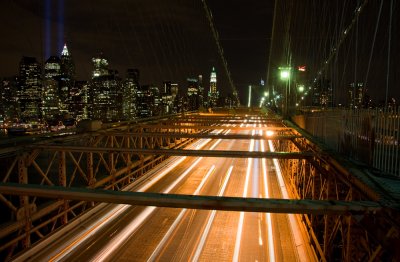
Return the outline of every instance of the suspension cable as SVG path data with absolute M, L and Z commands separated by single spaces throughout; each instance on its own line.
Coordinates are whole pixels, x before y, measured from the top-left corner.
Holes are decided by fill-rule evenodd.
M 211 12 L 208 7 L 205 0 L 202 0 L 204 9 L 206 13 L 207 18 L 215 40 L 222 63 L 229 82 L 234 97 L 237 103 L 239 104 L 238 93 L 236 88 L 232 80 L 231 75 L 228 68 L 227 62 L 224 55 L 222 46 L 220 44 L 218 33 L 214 25 L 212 18 Z
M 364 8 L 368 2 L 368 0 L 364 0 L 364 2 L 359 6 L 356 9 L 355 15 L 350 23 L 346 28 L 341 35 L 339 40 L 337 44 L 334 48 L 332 48 L 330 53 L 327 59 L 322 62 L 321 68 L 318 72 L 316 77 L 315 77 L 314 81 L 315 83 L 326 69 L 330 62 L 335 56 L 337 51 L 340 47 L 349 34 L 349 33 L 352 29 L 356 23 L 360 14 L 361 14 L 364 9 Z

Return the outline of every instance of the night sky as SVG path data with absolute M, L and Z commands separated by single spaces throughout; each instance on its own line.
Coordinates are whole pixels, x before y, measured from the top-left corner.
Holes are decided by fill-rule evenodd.
M 202 73 L 205 87 L 208 87 L 211 68 L 216 67 L 219 87 L 223 94 L 228 94 L 230 90 L 214 40 L 201 1 L 128 0 L 107 1 L 103 0 L 90 1 L 72 0 L 65 1 L 61 0 L 32 1 L 24 0 L 6 0 L 0 2 L 0 29 L 2 36 L 0 43 L 1 61 L 0 76 L 9 76 L 17 74 L 19 62 L 22 56 L 35 56 L 43 63 L 49 55 L 59 55 L 64 42 L 66 42 L 75 62 L 77 79 L 88 80 L 92 71 L 91 58 L 101 52 L 108 58 L 111 69 L 117 69 L 121 77 L 125 77 L 126 68 L 138 68 L 141 73 L 140 84 L 154 84 L 160 86 L 165 79 L 185 85 L 186 77 L 196 77 Z M 248 95 L 240 90 L 250 84 L 258 83 L 266 74 L 267 39 L 271 33 L 273 1 L 242 0 L 228 1 L 216 0 L 209 4 L 233 80 L 241 95 Z
M 92 68 L 91 58 L 101 52 L 109 59 L 110 69 L 117 69 L 123 78 L 127 68 L 138 68 L 141 73 L 140 83 L 161 86 L 163 80 L 170 80 L 185 86 L 185 78 L 203 75 L 204 85 L 208 89 L 211 67 L 217 67 L 218 87 L 224 96 L 231 92 L 201 0 L 67 0 L 2 0 L 0 4 L 0 31 L 2 36 L 0 43 L 0 78 L 18 74 L 18 64 L 22 56 L 36 56 L 41 63 L 50 55 L 59 55 L 65 41 L 76 63 L 77 80 L 89 80 Z M 206 2 L 213 15 L 214 24 L 217 30 L 232 77 L 243 103 L 247 100 L 247 85 L 256 84 L 266 77 L 269 63 L 272 82 L 276 80 L 276 68 L 289 59 L 285 47 L 289 46 L 292 65 L 307 65 L 307 78 L 313 79 L 335 42 L 354 16 L 357 0 L 326 0 L 278 1 L 276 22 L 271 61 L 268 61 L 274 11 L 274 1 L 249 0 L 211 0 Z M 367 80 L 369 94 L 377 100 L 382 100 L 387 79 L 387 45 L 390 2 L 385 0 L 375 43 L 372 48 L 380 1 L 370 1 L 361 16 L 357 31 L 353 29 L 339 51 L 334 64 L 324 75 L 333 82 L 337 103 L 344 99 L 349 82 Z M 391 56 L 389 80 L 390 84 L 389 96 L 400 99 L 398 34 L 399 30 L 399 1 L 394 1 L 393 14 Z

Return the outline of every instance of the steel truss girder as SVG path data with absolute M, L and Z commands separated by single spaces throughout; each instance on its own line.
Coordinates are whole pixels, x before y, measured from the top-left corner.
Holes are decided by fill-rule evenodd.
M 179 149 L 136 149 L 124 148 L 102 147 L 92 148 L 88 147 L 70 146 L 63 146 L 48 145 L 44 146 L 31 146 L 35 149 L 40 149 L 48 151 L 59 151 L 82 152 L 89 152 L 101 154 L 106 153 L 112 154 L 113 153 L 129 153 L 141 155 L 158 155 L 181 156 L 192 156 L 215 157 L 238 158 L 265 158 L 288 159 L 299 159 L 310 158 L 314 156 L 314 154 L 309 152 L 277 152 L 237 151 L 209 150 L 201 150 Z
M 215 119 L 203 118 L 205 119 L 197 118 L 194 118 L 190 119 L 178 119 L 173 122 L 181 124 L 183 123 L 186 124 L 186 123 L 195 124 L 215 123 L 222 124 L 242 124 L 244 119 L 236 118 L 230 119 L 218 118 L 220 119 Z M 246 124 L 272 124 L 276 125 L 281 124 L 280 122 L 267 120 L 265 119 L 262 119 L 258 120 L 250 120 L 246 121 Z M 160 122 L 163 123 L 168 124 L 171 122 Z
M 166 138 L 194 138 L 198 139 L 202 138 L 207 139 L 240 139 L 247 140 L 245 139 L 266 140 L 292 140 L 296 138 L 300 138 L 300 136 L 290 135 L 272 135 L 268 136 L 255 134 L 257 135 L 233 134 L 223 134 L 201 133 L 183 133 L 161 132 L 134 133 L 108 132 L 108 135 L 118 136 L 125 137 L 139 137 L 148 138 L 153 137 L 157 138 L 161 137 Z
M 21 155 L 17 149 L 14 159 L 2 178 L 2 182 L 15 181 L 14 175 L 19 174 L 21 183 L 36 183 L 48 185 L 61 185 L 67 188 L 73 186 L 77 183 L 81 186 L 118 190 L 127 185 L 165 159 L 165 156 L 150 156 L 127 153 L 107 152 L 74 152 L 66 150 L 53 151 L 30 149 L 25 146 Z M 4 205 L 18 220 L 11 221 L 0 230 L 0 239 L 8 239 L 6 243 L 0 243 L 0 254 L 8 249 L 8 256 L 12 256 L 14 252 L 28 247 L 39 239 L 43 238 L 76 216 L 84 212 L 95 203 L 91 202 L 77 201 L 60 201 L 47 203 L 46 206 L 39 206 L 36 202 L 53 201 L 50 199 L 46 199 L 21 195 L 19 203 L 11 202 L 8 197 L 0 194 L 0 200 Z M 76 135 L 73 140 L 67 140 L 66 143 L 74 146 L 78 145 L 87 147 L 108 146 L 112 148 L 123 147 L 132 147 L 138 145 L 145 147 L 170 146 L 170 140 L 161 140 L 142 139 L 135 142 L 130 138 L 99 134 L 84 135 Z M 185 145 L 194 139 L 172 139 L 174 149 Z M 51 139 L 51 143 L 64 142 L 59 139 Z M 49 142 L 44 141 L 40 143 L 45 149 Z
M 310 214 L 360 214 L 379 211 L 383 208 L 379 203 L 368 201 L 354 201 L 350 202 L 342 201 L 303 200 L 291 199 L 239 198 L 241 197 L 227 197 L 173 194 L 168 194 L 156 193 L 102 190 L 79 188 L 67 188 L 59 186 L 51 186 L 29 185 L 10 183 L 0 183 L 0 192 L 4 194 L 17 195 L 28 195 L 49 198 L 69 200 L 79 200 L 120 204 L 165 207 L 199 209 L 214 210 L 237 211 L 256 212 Z
M 300 221 L 303 221 L 310 238 L 310 242 L 314 249 L 319 259 L 323 261 L 330 260 L 352 261 L 361 259 L 371 261 L 384 259 L 393 256 L 395 249 L 386 243 L 393 241 L 399 241 L 399 227 L 398 222 L 400 218 L 398 205 L 383 200 L 381 195 L 368 185 L 359 179 L 363 174 L 344 160 L 338 161 L 333 158 L 331 152 L 329 154 L 322 151 L 324 147 L 313 143 L 312 139 L 294 129 L 293 133 L 304 137 L 295 139 L 291 142 L 287 141 L 274 141 L 276 150 L 291 152 L 308 151 L 314 152 L 315 157 L 306 160 L 296 159 L 280 159 L 285 180 L 291 185 L 291 197 L 299 199 L 306 199 L 342 201 L 359 201 L 370 200 L 385 203 L 394 208 L 392 212 L 384 209 L 371 215 L 354 216 L 334 215 L 320 215 L 306 214 L 298 215 Z M 380 220 L 372 226 L 371 220 Z
M 199 130 L 250 130 L 258 129 L 256 130 L 271 131 L 282 131 L 291 132 L 293 128 L 283 127 L 268 127 L 240 126 L 224 126 L 216 124 L 214 125 L 189 125 L 191 124 L 183 125 L 175 125 L 172 123 L 168 123 L 170 124 L 161 125 L 157 124 L 151 125 L 152 124 L 141 125 L 141 128 L 151 130 L 156 128 L 161 129 L 169 129 L 174 130 L 172 129 L 180 130 L 184 129 Z

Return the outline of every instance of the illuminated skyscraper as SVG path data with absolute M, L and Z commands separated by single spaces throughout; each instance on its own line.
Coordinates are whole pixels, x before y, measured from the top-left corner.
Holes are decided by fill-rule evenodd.
M 41 69 L 40 65 L 34 57 L 23 57 L 20 62 L 19 76 L 18 87 L 19 97 L 19 101 L 21 112 L 21 116 L 28 121 L 34 120 L 38 120 L 41 116 L 40 108 L 42 101 L 42 88 Z
M 68 109 L 69 115 L 73 118 L 77 120 L 84 119 L 88 118 L 88 90 L 89 86 L 87 81 L 74 81 L 74 85 L 70 91 L 70 97 L 68 100 Z
M 149 85 L 143 85 L 139 87 L 137 94 L 137 111 L 138 115 L 140 118 L 144 118 L 153 116 L 153 110 L 155 102 L 155 98 L 152 89 Z
M 203 77 L 204 76 L 200 75 L 198 77 L 198 82 L 199 98 L 199 104 L 200 106 L 204 106 L 204 90 L 203 81 Z
M 66 44 L 65 44 L 61 53 L 60 66 L 60 76 L 58 80 L 59 87 L 60 105 L 60 110 L 63 112 L 68 112 L 68 105 L 70 97 L 70 92 L 74 85 L 75 66 L 70 52 L 69 51 Z
M 92 108 L 91 117 L 94 119 L 98 119 L 104 121 L 114 121 L 122 119 L 122 111 L 123 105 L 122 101 L 123 97 L 123 93 L 122 82 L 118 75 L 118 72 L 114 70 L 109 70 L 108 74 L 93 78 L 90 85 L 90 97 Z
M 89 93 L 89 102 L 91 106 L 89 111 L 89 115 L 91 118 L 106 121 L 118 120 L 116 119 L 122 116 L 122 101 L 119 101 L 122 96 L 122 84 L 117 72 L 108 69 L 108 62 L 101 52 L 97 57 L 92 58 L 93 65 L 92 78 Z M 118 111 L 120 107 L 121 112 Z
M 189 78 L 187 79 L 188 87 L 187 95 L 188 97 L 188 104 L 187 109 L 190 111 L 198 110 L 200 105 L 199 102 L 200 102 L 199 95 L 199 89 L 198 80 L 194 78 Z
M 215 68 L 213 67 L 211 72 L 210 79 L 210 90 L 208 94 L 209 107 L 214 107 L 216 106 L 219 95 L 219 93 L 217 90 L 217 78 Z
M 163 83 L 163 87 L 161 91 L 162 101 L 162 114 L 169 114 L 173 112 L 173 101 L 172 89 L 172 85 L 171 81 L 164 81 Z
M 56 56 L 52 56 L 45 62 L 44 69 L 43 92 L 43 101 L 42 110 L 43 118 L 48 120 L 49 119 L 54 119 L 60 112 L 60 104 L 59 87 L 59 83 L 61 72 L 61 63 L 60 59 Z
M 352 82 L 354 83 L 350 83 L 349 90 L 348 89 L 349 97 L 349 107 L 352 108 L 360 108 L 363 106 L 364 98 L 366 91 L 363 82 L 358 82 L 356 83 Z
M 108 62 L 106 58 L 104 57 L 102 53 L 101 53 L 96 57 L 92 58 L 92 60 L 94 68 L 92 72 L 92 79 L 96 78 L 97 77 L 108 75 Z
M 74 79 L 75 73 L 75 67 L 71 54 L 68 49 L 66 44 L 65 43 L 62 51 L 61 54 L 61 74 L 65 77 L 72 81 Z
M 46 62 L 45 61 L 44 70 L 44 75 L 45 79 L 55 78 L 60 76 L 61 74 L 61 61 L 59 57 L 55 56 L 50 56 Z
M 137 69 L 128 69 L 127 72 L 126 78 L 123 84 L 123 118 L 127 120 L 135 119 L 136 115 L 136 100 L 137 92 L 139 85 L 139 70 Z
M 0 113 L 4 118 L 5 119 L 12 119 L 17 118 L 19 114 L 18 95 L 18 79 L 16 76 L 14 77 L 3 78 L 0 83 Z

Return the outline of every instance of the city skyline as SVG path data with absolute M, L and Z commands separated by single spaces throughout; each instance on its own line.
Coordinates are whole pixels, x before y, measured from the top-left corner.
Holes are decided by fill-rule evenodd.
M 6 61 L 10 61 L 7 66 L 0 66 L 0 75 L 9 76 L 16 72 L 17 66 L 12 70 L 12 65 L 16 65 L 21 56 L 36 56 L 42 63 L 47 59 L 46 54 L 53 55 L 59 53 L 65 41 L 74 57 L 78 79 L 88 79 L 91 71 L 91 58 L 101 52 L 107 56 L 112 67 L 123 74 L 125 68 L 140 68 L 143 73 L 142 78 L 144 83 L 161 83 L 166 80 L 173 79 L 180 83 L 184 83 L 187 76 L 208 75 L 211 67 L 215 66 L 220 75 L 219 79 L 222 94 L 231 93 L 219 56 L 201 1 L 132 1 L 118 1 L 110 5 L 108 1 L 97 1 L 96 4 L 90 2 L 64 1 L 50 1 L 18 1 L 0 3 L 2 16 L 8 22 L 0 26 L 2 33 L 10 36 L 0 46 L 10 47 L 4 57 Z M 270 23 L 273 4 L 262 4 L 257 1 L 244 2 L 234 1 L 228 6 L 219 1 L 214 3 L 210 1 L 209 6 L 212 12 L 216 27 L 220 34 L 222 45 L 224 49 L 234 82 L 243 96 L 241 89 L 265 75 L 266 69 L 265 59 L 267 51 L 265 43 L 271 29 L 266 27 L 260 31 L 257 27 L 261 24 Z M 243 24 L 242 11 L 252 13 L 255 9 L 261 14 L 247 18 L 247 24 Z M 50 52 L 46 51 L 46 45 L 49 45 Z M 46 14 L 46 10 L 50 10 L 50 14 Z M 228 9 L 230 14 L 224 14 Z M 256 45 L 258 50 L 252 50 Z M 241 36 L 242 31 L 247 35 Z
M 0 86 L 0 119 L 2 125 L 11 126 L 10 132 L 23 132 L 28 129 L 24 125 L 35 126 L 42 126 L 47 130 L 53 131 L 66 126 L 74 126 L 83 119 L 101 120 L 107 122 L 123 121 L 154 116 L 173 114 L 188 111 L 203 110 L 210 107 L 222 106 L 226 103 L 237 105 L 220 96 L 216 82 L 216 68 L 212 67 L 210 76 L 212 85 L 208 88 L 203 85 L 203 77 L 200 73 L 197 78 L 187 77 L 186 84 L 180 85 L 170 80 L 155 84 L 147 84 L 140 81 L 141 69 L 127 68 L 124 78 L 119 75 L 118 71 L 110 67 L 110 63 L 105 56 L 101 53 L 91 59 L 92 67 L 91 78 L 87 80 L 77 79 L 74 58 L 65 43 L 59 56 L 51 55 L 43 65 L 34 57 L 23 56 L 19 63 L 19 72 L 15 76 L 1 79 Z M 204 89 L 210 90 L 206 96 Z
M 97 54 L 93 55 L 89 62 L 91 63 L 91 69 L 89 73 L 86 77 L 80 78 L 78 77 L 82 75 L 78 72 L 75 72 L 75 64 L 73 69 L 74 81 L 89 81 L 95 77 L 97 77 L 101 74 L 96 71 L 101 70 L 93 67 L 93 63 L 96 63 L 94 59 L 100 59 L 100 57 L 105 61 L 107 69 L 102 69 L 107 71 L 112 70 L 122 78 L 129 78 L 129 73 L 128 71 L 132 68 L 122 68 L 122 72 L 113 68 L 112 63 L 102 51 Z M 73 52 L 70 51 L 69 44 L 64 43 L 61 51 L 57 54 L 53 54 L 48 57 L 42 62 L 35 56 L 22 55 L 16 65 L 16 69 L 14 73 L 10 75 L 0 75 L 0 79 L 2 78 L 19 77 L 20 72 L 18 72 L 21 59 L 27 58 L 32 59 L 36 59 L 37 63 L 41 66 L 40 74 L 46 79 L 46 71 L 45 66 L 48 62 L 52 60 L 57 59 L 61 62 L 63 56 L 71 56 L 74 61 L 76 56 L 73 56 Z M 185 80 L 181 86 L 185 86 L 187 78 L 200 76 L 209 74 L 209 72 L 215 71 L 215 67 L 211 65 L 208 71 L 204 73 L 202 72 L 192 75 L 185 76 Z M 174 82 L 174 79 L 163 79 L 160 83 L 146 82 L 141 82 L 141 84 L 146 85 L 150 84 L 153 85 L 157 85 L 161 86 L 165 81 L 170 81 Z M 206 79 L 208 83 L 206 89 L 209 90 L 210 88 L 210 77 L 204 79 Z M 139 69 L 141 68 L 136 68 L 142 73 L 144 72 Z
M 45 0 L 41 1 L 15 0 L 0 3 L 2 20 L 0 31 L 6 36 L 0 44 L 3 62 L 0 66 L 0 76 L 10 76 L 16 73 L 19 58 L 23 56 L 33 56 L 43 63 L 51 55 L 59 53 L 64 43 L 68 43 L 76 62 L 77 79 L 89 79 L 91 71 L 91 58 L 101 52 L 109 59 L 111 68 L 118 70 L 122 76 L 127 68 L 141 68 L 143 83 L 159 84 L 171 78 L 182 85 L 188 76 L 207 75 L 210 67 L 215 66 L 219 75 L 220 92 L 226 95 L 232 92 L 210 28 L 204 10 L 202 1 L 144 1 L 120 1 L 110 4 L 106 1 L 84 2 L 59 0 L 55 1 Z M 353 82 L 366 82 L 365 87 L 378 104 L 386 96 L 399 100 L 400 89 L 395 87 L 399 81 L 398 27 L 399 17 L 394 13 L 391 24 L 391 56 L 388 52 L 389 4 L 383 2 L 381 19 L 378 15 L 379 3 L 367 3 L 360 14 L 360 21 L 350 27 L 352 19 L 357 15 L 358 5 L 350 1 L 321 1 L 314 5 L 311 1 L 287 4 L 280 3 L 274 11 L 274 1 L 266 3 L 254 0 L 250 1 L 234 0 L 227 5 L 224 1 L 207 1 L 234 84 L 237 88 L 242 104 L 247 100 L 247 85 L 255 85 L 263 78 L 268 86 L 274 85 L 267 78 L 276 82 L 277 67 L 290 65 L 294 68 L 305 64 L 307 71 L 308 84 L 319 75 L 323 64 L 339 41 L 341 34 L 348 35 L 324 71 L 324 78 L 332 81 L 334 104 L 346 104 L 348 86 Z M 276 14 L 275 35 L 272 32 L 275 10 Z M 399 6 L 396 2 L 392 10 L 397 10 Z

